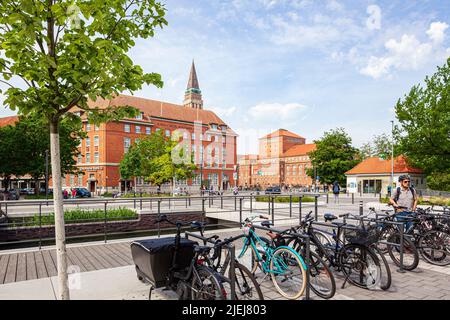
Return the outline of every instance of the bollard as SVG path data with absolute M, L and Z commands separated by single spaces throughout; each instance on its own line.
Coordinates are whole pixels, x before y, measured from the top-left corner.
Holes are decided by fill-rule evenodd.
M 274 207 L 274 198 L 273 196 L 271 200 L 272 202 L 271 206 L 272 204 L 272 225 L 274 225 L 274 220 L 275 222 L 274 215 L 274 210 L 275 212 Z
M 302 200 L 303 196 L 301 195 L 299 198 L 299 224 L 301 224 L 302 220 Z
M 360 200 L 359 209 L 359 213 L 361 217 L 363 214 L 363 202 L 364 201 Z
M 381 204 L 382 199 L 381 192 L 379 194 L 379 201 Z
M 251 194 L 250 196 L 250 212 L 252 212 L 252 200 L 253 196 Z
M 223 195 L 221 195 L 221 209 L 223 209 Z
M 142 212 L 142 194 L 141 192 L 140 205 L 140 209 Z
M 326 193 L 326 202 L 328 205 L 329 201 L 329 195 L 330 194 Z
M 235 195 L 234 198 L 234 210 L 237 211 L 237 200 Z
M 352 193 L 352 204 L 354 204 L 354 193 Z
M 152 199 L 150 199 L 150 211 L 152 211 Z
M 185 198 L 185 206 L 187 209 L 188 205 L 188 198 Z
M 171 209 L 171 198 L 167 199 L 170 201 L 168 201 L 169 203 L 169 209 Z
M 318 197 L 319 196 L 315 195 L 315 205 L 314 203 L 315 209 L 314 207 L 315 213 L 315 221 L 318 221 Z
M 291 219 L 292 217 L 292 195 L 288 196 L 290 197 L 289 208 L 289 215 Z
M 203 196 L 202 199 L 202 213 L 204 216 L 205 212 L 205 202 L 206 200 Z
M 240 228 L 242 228 L 242 198 L 240 198 L 239 201 L 240 202 L 239 205 L 239 214 Z

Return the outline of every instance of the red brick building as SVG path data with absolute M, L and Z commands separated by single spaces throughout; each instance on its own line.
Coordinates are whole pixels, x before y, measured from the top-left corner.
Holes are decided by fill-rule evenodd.
M 280 129 L 259 139 L 259 155 L 244 155 L 239 158 L 239 186 L 245 187 L 258 186 L 262 188 L 273 185 L 282 186 L 310 186 L 312 182 L 311 178 L 306 175 L 306 169 L 312 166 L 309 158 L 308 153 L 315 150 L 315 144 L 306 144 L 306 139 L 296 134 L 284 129 Z
M 176 104 L 124 95 L 120 95 L 108 100 L 99 99 L 94 102 L 89 102 L 91 107 L 105 108 L 109 106 L 133 106 L 142 112 L 135 118 L 101 124 L 97 126 L 88 122 L 86 115 L 79 109 L 74 111 L 80 115 L 87 137 L 81 141 L 79 149 L 81 153 L 76 161 L 81 174 L 67 175 L 63 181 L 63 187 L 83 186 L 88 188 L 91 192 L 101 193 L 109 191 L 130 189 L 136 185 L 142 189 L 149 186 L 139 177 L 130 181 L 122 179 L 119 172 L 119 164 L 128 148 L 139 139 L 159 130 L 169 137 L 179 134 L 182 138 L 180 143 L 187 145 L 189 150 L 194 153 L 195 162 L 199 169 L 195 173 L 195 177 L 186 181 L 178 181 L 177 183 L 195 190 L 199 190 L 202 179 L 204 184 L 213 185 L 215 189 L 225 189 L 235 185 L 235 170 L 237 161 L 236 150 L 236 133 L 222 120 L 214 112 L 203 109 L 203 102 L 194 63 L 192 65 L 183 105 Z M 12 120 L 6 118 L 4 122 Z

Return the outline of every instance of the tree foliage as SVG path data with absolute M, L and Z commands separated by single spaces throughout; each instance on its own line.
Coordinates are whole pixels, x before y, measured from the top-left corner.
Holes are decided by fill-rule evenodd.
M 309 153 L 309 156 L 313 167 L 307 169 L 307 174 L 314 179 L 314 170 L 315 170 L 320 182 L 323 183 L 331 184 L 337 181 L 342 185 L 346 184 L 345 172 L 349 170 L 360 162 L 359 154 L 358 150 L 351 145 L 352 140 L 342 127 L 324 133 L 324 136 L 319 140 L 315 140 L 316 148 L 315 150 Z
M 360 154 L 362 159 L 366 159 L 370 157 L 379 157 L 383 159 L 391 159 L 391 154 L 392 138 L 388 135 L 386 133 L 382 133 L 382 134 L 374 136 L 372 140 L 362 145 L 360 149 Z M 394 142 L 394 157 L 399 154 Z
M 395 108 L 396 116 L 399 124 L 396 128 L 396 140 L 399 141 L 401 152 L 407 156 L 408 160 L 412 165 L 422 169 L 425 173 L 429 175 L 429 186 L 435 189 L 446 190 L 450 190 L 449 178 L 450 174 L 450 57 L 444 66 L 438 68 L 437 72 L 430 77 L 426 77 L 423 86 L 419 84 L 412 87 L 410 91 L 403 99 L 399 99 Z
M 120 173 L 122 178 L 129 179 L 133 177 L 142 177 L 147 181 L 155 185 L 161 185 L 168 182 L 172 182 L 174 178 L 178 180 L 192 177 L 193 171 L 197 169 L 195 165 L 190 161 L 178 161 L 178 159 L 184 159 L 186 149 L 177 147 L 179 142 L 173 141 L 163 135 L 162 131 L 158 131 L 132 145 L 125 155 L 120 164 Z M 174 157 L 174 152 L 177 152 L 177 157 Z

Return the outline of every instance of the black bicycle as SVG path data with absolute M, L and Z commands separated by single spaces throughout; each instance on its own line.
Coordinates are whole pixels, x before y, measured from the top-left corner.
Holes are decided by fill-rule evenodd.
M 150 299 L 153 288 L 163 287 L 163 286 L 176 292 L 180 300 L 224 300 L 224 290 L 219 277 L 216 272 L 201 262 L 206 259 L 212 247 L 204 246 L 199 246 L 197 243 L 190 240 L 181 238 L 180 233 L 183 226 L 191 225 L 191 223 L 179 221 L 173 222 L 168 219 L 166 215 L 162 215 L 155 221 L 159 223 L 166 222 L 176 226 L 176 236 L 172 237 L 153 239 L 141 241 L 136 241 L 131 244 L 132 254 L 139 280 L 151 283 L 149 298 Z

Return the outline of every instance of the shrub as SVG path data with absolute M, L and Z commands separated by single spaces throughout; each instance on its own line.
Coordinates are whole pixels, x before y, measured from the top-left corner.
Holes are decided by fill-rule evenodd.
M 274 202 L 279 203 L 289 203 L 290 201 L 290 197 L 275 197 Z M 258 196 L 254 199 L 258 202 L 269 202 L 269 196 Z M 312 197 L 308 197 L 304 196 L 303 198 L 302 196 L 302 202 L 314 202 L 314 198 Z M 299 196 L 293 196 L 292 198 L 292 202 L 299 202 Z

